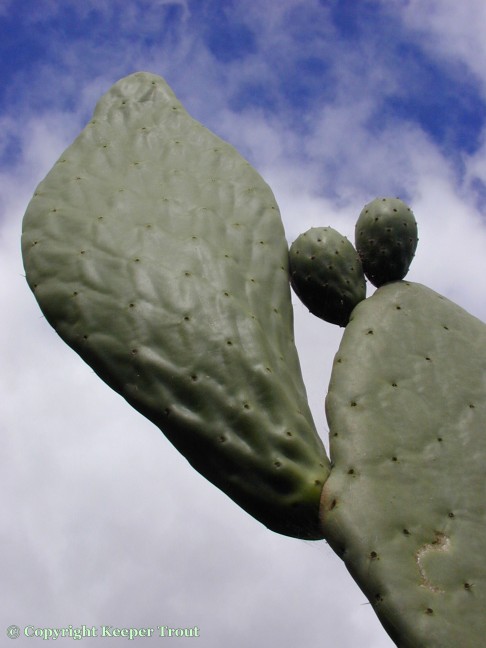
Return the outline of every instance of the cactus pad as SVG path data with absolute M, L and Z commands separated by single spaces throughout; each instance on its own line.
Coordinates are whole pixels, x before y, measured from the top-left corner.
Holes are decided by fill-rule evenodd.
M 65 341 L 114 389 L 165 433 L 191 464 L 260 521 L 277 532 L 309 538 L 319 537 L 318 520 L 319 495 L 330 468 L 309 410 L 293 336 L 293 318 L 288 281 L 288 252 L 278 208 L 270 188 L 236 151 L 189 116 L 161 77 L 139 72 L 119 81 L 102 97 L 89 124 L 63 154 L 37 189 L 24 217 L 22 247 L 27 279 L 48 321 Z
M 403 279 L 407 274 L 418 244 L 417 223 L 411 210 L 402 200 L 395 198 L 377 198 L 364 207 L 357 221 L 355 231 L 355 244 L 363 265 L 364 273 L 372 284 L 377 287 L 389 282 Z
M 311 313 L 331 323 L 346 326 L 353 308 L 366 297 L 366 284 L 360 259 L 351 242 L 331 227 L 315 227 L 302 234 L 291 244 L 289 257 L 291 284 L 295 292 Z
M 381 621 L 400 648 L 475 648 L 483 644 L 486 631 L 486 428 L 486 326 L 458 306 L 422 285 L 404 282 L 387 283 L 355 308 L 335 360 L 326 404 L 330 433 L 332 471 L 323 491 L 322 516 L 326 538 L 342 558 L 372 604 Z

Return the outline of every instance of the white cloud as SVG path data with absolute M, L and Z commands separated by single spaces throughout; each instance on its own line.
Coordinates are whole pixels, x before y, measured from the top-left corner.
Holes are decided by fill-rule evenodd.
M 472 72 L 480 83 L 483 95 L 486 91 L 486 73 L 482 62 L 486 55 L 486 45 L 484 37 L 484 33 L 486 26 L 486 6 L 482 0 L 466 0 L 460 3 L 449 0 L 410 0 L 405 3 L 393 3 L 392 8 L 397 10 L 406 27 L 416 32 L 421 44 L 424 49 L 435 53 L 440 59 L 451 64 L 462 63 Z

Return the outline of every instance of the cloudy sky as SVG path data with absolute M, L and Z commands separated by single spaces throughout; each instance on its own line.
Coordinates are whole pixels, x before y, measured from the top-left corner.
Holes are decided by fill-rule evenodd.
M 379 195 L 399 196 L 411 204 L 419 224 L 419 246 L 409 276 L 456 301 L 479 318 L 486 319 L 486 66 L 486 6 L 482 0 L 201 0 L 0 0 L 0 298 L 3 305 L 0 341 L 2 450 L 0 471 L 2 515 L 0 637 L 8 626 L 47 628 L 91 626 L 200 628 L 199 639 L 177 639 L 206 648 L 280 647 L 386 648 L 392 645 L 365 598 L 325 542 L 303 542 L 276 535 L 262 527 L 193 470 L 160 433 L 103 384 L 47 325 L 24 279 L 19 244 L 22 216 L 35 188 L 65 148 L 89 120 L 97 99 L 119 78 L 141 69 L 163 75 L 191 114 L 233 145 L 255 166 L 276 193 L 289 242 L 311 226 L 331 225 L 353 240 L 354 223 L 363 205 Z M 328 442 L 323 402 L 342 330 L 313 318 L 295 299 L 296 333 L 309 398 L 319 431 Z M 133 644 L 148 647 L 159 641 L 153 637 L 136 639 Z M 106 638 L 82 639 L 88 646 L 105 646 Z M 15 646 L 32 645 L 25 636 Z

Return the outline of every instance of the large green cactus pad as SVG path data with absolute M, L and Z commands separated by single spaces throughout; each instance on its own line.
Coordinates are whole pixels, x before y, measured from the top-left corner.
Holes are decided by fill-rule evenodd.
M 335 360 L 326 404 L 330 430 L 332 473 L 323 490 L 322 517 L 325 534 L 366 594 L 388 632 L 401 648 L 476 648 L 484 644 L 486 628 L 486 325 L 427 287 L 402 281 L 385 285 L 355 308 Z
M 330 468 L 309 410 L 293 336 L 292 310 L 288 280 L 288 252 L 278 208 L 270 188 L 236 151 L 189 116 L 162 78 L 148 73 L 137 73 L 119 81 L 101 98 L 92 119 L 38 187 L 25 215 L 22 246 L 27 279 L 48 321 L 110 386 L 161 429 L 191 464 L 264 524 L 281 533 L 311 538 L 318 537 L 319 494 Z

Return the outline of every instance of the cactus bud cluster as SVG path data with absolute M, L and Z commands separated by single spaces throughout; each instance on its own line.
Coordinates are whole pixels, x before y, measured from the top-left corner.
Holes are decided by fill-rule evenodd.
M 366 284 L 365 275 L 372 284 L 377 287 L 389 282 L 403 279 L 408 272 L 418 241 L 416 220 L 410 208 L 398 198 L 377 198 L 364 207 L 360 214 L 355 227 L 355 248 L 349 240 L 331 227 L 315 227 L 300 235 L 291 245 L 289 255 L 290 281 L 295 293 L 314 315 L 331 323 L 346 326 L 356 305 L 366 297 Z

